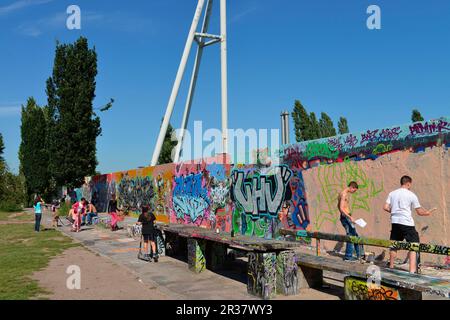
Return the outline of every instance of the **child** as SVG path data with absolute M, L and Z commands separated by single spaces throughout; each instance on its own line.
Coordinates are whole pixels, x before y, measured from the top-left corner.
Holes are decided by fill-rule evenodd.
M 142 235 L 144 242 L 144 258 L 148 259 L 149 261 L 153 258 L 155 262 L 158 262 L 158 254 L 156 250 L 155 235 L 155 230 L 154 223 L 156 219 L 155 215 L 151 212 L 149 212 L 149 206 L 142 206 L 142 213 L 138 219 L 138 224 L 142 224 Z M 148 254 L 148 242 L 150 242 L 151 248 L 151 252 L 152 253 Z
M 52 203 L 51 209 L 52 213 L 52 218 L 53 216 L 52 222 L 52 226 L 56 228 L 59 227 L 59 222 L 58 224 L 59 218 L 59 216 L 57 210 L 59 206 L 59 202 L 56 200 L 55 199 Z
M 76 232 L 80 232 L 81 228 L 81 218 L 84 213 L 86 209 L 86 202 L 85 198 L 82 198 L 81 201 L 77 202 L 72 206 L 73 212 L 73 216 L 74 222 L 72 227 L 72 231 Z

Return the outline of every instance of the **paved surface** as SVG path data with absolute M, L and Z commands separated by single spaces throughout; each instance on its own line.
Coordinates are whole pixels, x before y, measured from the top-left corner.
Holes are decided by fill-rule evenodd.
M 125 229 L 113 232 L 108 229 L 104 229 L 98 226 L 94 227 L 90 226 L 82 227 L 82 231 L 78 233 L 71 232 L 69 226 L 65 226 L 58 229 L 78 242 L 91 251 L 111 260 L 115 263 L 128 269 L 136 277 L 136 281 L 142 282 L 151 288 L 155 288 L 170 299 L 197 300 L 217 299 L 232 300 L 258 300 L 257 297 L 247 294 L 246 277 L 246 263 L 245 258 L 238 259 L 229 270 L 218 273 L 207 270 L 199 274 L 188 271 L 186 259 L 182 257 L 176 258 L 164 256 L 160 258 L 158 263 L 141 261 L 136 258 L 140 242 L 128 237 Z M 311 299 L 330 300 L 340 299 L 341 290 L 337 290 L 334 286 L 327 287 L 321 291 L 312 289 L 302 290 L 298 295 L 291 297 L 278 296 L 278 299 L 290 299 L 307 300 Z M 43 221 L 45 226 L 51 226 L 51 215 L 44 214 Z M 120 225 L 125 226 L 129 223 L 134 223 L 137 219 L 127 218 Z M 69 224 L 64 218 L 63 223 Z
M 59 228 L 62 232 L 71 237 L 93 252 L 111 260 L 122 267 L 126 268 L 136 276 L 135 280 L 143 283 L 151 288 L 155 288 L 170 299 L 197 300 L 213 299 L 236 300 L 250 300 L 259 299 L 247 293 L 246 284 L 246 258 L 237 259 L 230 270 L 224 271 L 219 273 L 206 270 L 199 275 L 188 271 L 186 257 L 180 257 L 176 258 L 164 256 L 160 258 L 158 263 L 141 261 L 136 258 L 140 242 L 127 236 L 126 228 L 113 232 L 98 226 L 94 227 L 90 226 L 82 227 L 82 231 L 78 233 L 70 232 L 70 226 L 64 226 Z M 331 272 L 324 272 L 325 284 L 321 290 L 309 289 L 300 290 L 299 295 L 287 297 L 278 295 L 277 299 L 301 300 L 332 300 L 343 299 L 343 275 Z M 125 217 L 125 221 L 118 223 L 122 226 L 135 223 L 136 218 Z M 43 221 L 48 226 L 52 225 L 50 215 L 45 215 Z M 423 299 L 435 299 L 438 297 L 425 295 Z M 64 223 L 68 224 L 67 220 L 63 219 Z
M 129 271 L 129 269 L 90 251 L 83 247 L 75 247 L 67 250 L 62 254 L 52 259 L 47 267 L 34 273 L 32 278 L 39 282 L 40 287 L 45 288 L 48 293 L 39 295 L 34 299 L 81 300 L 155 300 L 168 299 L 171 297 L 155 287 L 143 282 L 134 274 Z M 75 290 L 68 288 L 67 284 L 68 280 L 70 285 L 76 285 L 69 277 L 73 276 L 65 272 L 73 272 L 70 267 L 75 265 L 79 267 L 81 273 L 79 290 Z

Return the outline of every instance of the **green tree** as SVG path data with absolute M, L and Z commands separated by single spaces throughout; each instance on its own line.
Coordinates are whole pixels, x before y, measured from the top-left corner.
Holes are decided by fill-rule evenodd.
M 349 133 L 349 129 L 347 119 L 344 117 L 340 117 L 338 124 L 338 130 L 339 134 L 344 134 Z
M 172 155 L 172 151 L 177 145 L 177 141 L 172 141 L 172 135 L 174 132 L 174 130 L 170 123 L 169 123 L 168 127 L 163 143 L 158 161 L 158 164 L 162 164 L 171 163 L 173 162 Z
M 314 112 L 311 112 L 309 118 L 310 116 L 310 127 L 306 135 L 305 135 L 307 139 L 305 140 L 312 140 L 321 138 L 321 131 L 319 123 L 316 116 Z
M 336 135 L 336 130 L 334 126 L 333 122 L 329 116 L 326 113 L 322 112 L 321 117 L 319 122 L 320 132 L 322 138 L 331 137 Z
M 63 44 L 57 43 L 55 53 L 53 72 L 51 77 L 47 80 L 48 112 L 49 141 L 48 146 L 50 162 L 49 168 L 56 183 L 61 186 L 76 187 L 82 184 L 85 176 L 94 175 L 97 163 L 96 154 L 96 139 L 101 133 L 100 120 L 93 110 L 93 100 L 95 96 L 97 68 L 97 54 L 95 49 L 90 49 L 86 38 L 80 37 L 74 44 Z
M 4 146 L 3 137 L 1 133 L 0 134 L 0 163 L 4 163 L 4 160 L 3 155 L 5 146 L 4 148 Z
M 424 119 L 420 112 L 416 109 L 415 108 L 412 112 L 412 114 L 411 118 L 412 122 L 417 122 L 424 121 Z
M 295 100 L 294 107 L 292 115 L 294 122 L 294 128 L 296 140 L 298 142 L 308 140 L 310 133 L 310 126 L 311 128 L 310 118 L 306 110 L 299 100 Z
M 8 167 L 3 157 L 4 147 L 3 137 L 0 132 L 0 210 L 5 211 L 15 211 L 21 209 L 24 201 L 23 185 L 20 176 L 15 175 L 9 171 Z
M 48 168 L 49 156 L 47 149 L 47 121 L 43 109 L 37 105 L 35 99 L 31 97 L 27 102 L 26 107 L 22 106 L 21 127 L 21 142 L 19 150 L 20 170 L 24 177 L 27 199 L 28 203 L 32 198 L 32 194 L 39 194 L 44 196 L 44 199 L 51 197 L 52 190 L 50 190 L 50 173 Z

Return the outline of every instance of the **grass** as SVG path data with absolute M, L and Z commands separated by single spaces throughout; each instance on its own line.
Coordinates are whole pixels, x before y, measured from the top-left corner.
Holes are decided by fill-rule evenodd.
M 23 212 L 6 212 L 0 211 L 0 221 L 34 221 L 34 215 L 33 213 Z
M 33 273 L 42 269 L 47 266 L 51 258 L 62 253 L 66 249 L 77 246 L 72 240 L 55 230 L 48 230 L 35 233 L 33 229 L 34 225 L 29 223 L 22 224 L 0 224 L 0 300 L 23 300 L 35 298 L 39 295 L 49 293 L 39 287 L 36 280 L 30 279 Z M 27 213 L 10 219 L 11 213 L 0 212 L 0 221 L 8 221 L 29 220 L 33 218 L 33 214 Z

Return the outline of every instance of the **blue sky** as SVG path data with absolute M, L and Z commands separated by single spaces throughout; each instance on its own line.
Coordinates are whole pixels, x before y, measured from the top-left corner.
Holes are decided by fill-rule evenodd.
M 280 110 L 291 110 L 295 99 L 300 99 L 309 111 L 326 112 L 335 120 L 342 115 L 348 118 L 351 131 L 359 131 L 409 122 L 411 109 L 417 105 L 427 119 L 450 114 L 450 0 L 412 0 L 352 0 L 346 1 L 324 0 L 228 0 L 229 128 L 278 128 L 280 124 Z M 127 1 L 93 0 L 0 0 L 0 129 L 6 144 L 5 157 L 10 167 L 17 172 L 19 165 L 17 153 L 20 142 L 20 106 L 32 95 L 41 106 L 46 104 L 45 81 L 51 75 L 56 40 L 73 43 L 80 35 L 86 36 L 98 52 L 98 73 L 95 106 L 102 106 L 112 97 L 116 101 L 112 110 L 101 114 L 103 133 L 98 139 L 98 170 L 105 173 L 149 164 L 163 114 L 165 110 L 196 4 L 196 0 L 131 0 Z M 220 70 L 219 45 L 206 49 L 190 120 L 202 120 L 204 128 L 220 128 Z M 66 29 L 66 8 L 73 3 L 79 5 L 82 12 L 82 30 Z M 372 4 L 380 5 L 382 12 L 382 30 L 367 30 L 367 7 Z M 188 84 L 187 77 L 182 86 L 172 121 L 173 126 L 179 126 Z M 210 33 L 219 33 L 218 4 L 216 0 Z

